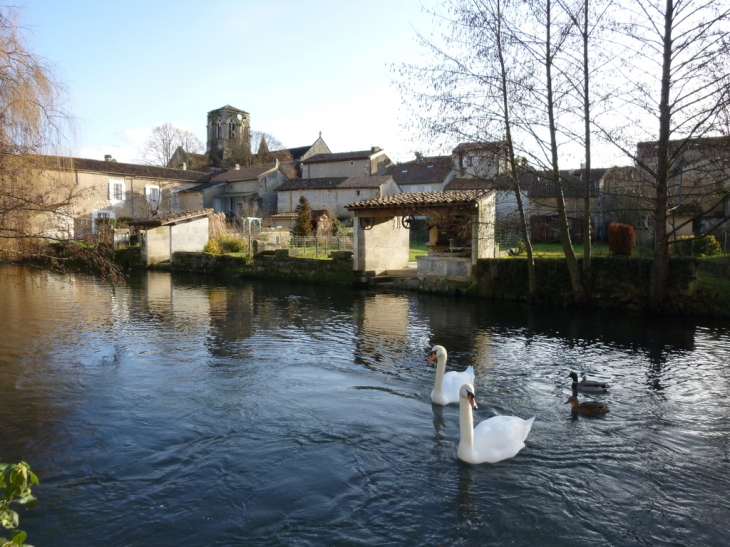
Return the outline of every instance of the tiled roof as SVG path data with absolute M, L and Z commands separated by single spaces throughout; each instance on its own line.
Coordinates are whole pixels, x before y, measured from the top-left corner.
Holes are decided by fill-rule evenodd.
M 457 154 L 474 150 L 485 150 L 496 151 L 507 146 L 506 141 L 495 141 L 493 142 L 482 142 L 460 143 L 453 149 L 453 153 Z
M 217 183 L 205 183 L 196 185 L 180 191 L 180 193 L 190 193 L 201 192 L 208 189 L 216 187 L 225 185 L 225 180 Z
M 144 165 L 124 163 L 113 161 L 97 160 L 81 158 L 68 158 L 72 164 L 63 163 L 59 164 L 55 156 L 36 156 L 40 167 L 57 168 L 61 165 L 65 168 L 80 171 L 103 173 L 111 175 L 131 176 L 136 178 L 161 179 L 202 182 L 209 181 L 211 177 L 209 173 Z
M 177 222 L 206 216 L 214 212 L 213 208 L 209 208 L 205 209 L 176 211 L 162 215 L 132 220 L 128 222 L 129 225 L 136 226 L 141 226 L 152 227 L 173 224 Z
M 212 177 L 211 182 L 217 182 L 237 180 L 253 180 L 266 173 L 275 169 L 275 167 L 250 167 L 252 168 L 237 169 L 239 170 L 233 169 L 217 174 Z
M 475 205 L 481 199 L 491 194 L 491 191 L 477 190 L 461 190 L 463 191 L 439 192 L 423 192 L 403 193 L 385 196 L 374 199 L 360 201 L 346 206 L 347 210 L 387 208 L 394 207 L 461 205 Z
M 379 188 L 393 177 L 387 176 L 372 176 L 370 177 L 332 177 L 305 179 L 293 179 L 286 182 L 279 186 L 276 190 L 278 192 L 285 191 L 308 190 L 328 190 L 338 188 L 356 189 L 361 188 Z
M 311 144 L 310 146 L 304 146 L 292 148 L 284 149 L 284 150 L 289 152 L 294 160 L 299 160 L 308 151 L 312 148 Z
M 488 179 L 474 177 L 462 178 L 454 178 L 444 187 L 444 191 L 467 190 L 492 190 L 504 191 L 513 189 L 512 179 L 507 175 L 500 175 L 500 176 Z M 535 176 L 533 173 L 522 173 L 520 180 L 520 187 L 523 191 L 528 189 Z
M 363 177 L 349 177 L 338 186 L 338 188 L 379 188 L 393 178 L 390 176 L 365 176 Z
M 583 197 L 585 193 L 583 182 L 581 179 L 581 170 L 561 170 L 560 175 L 562 183 L 564 197 L 570 199 Z M 551 178 L 551 173 L 544 171 L 542 172 L 535 172 L 536 179 L 531 183 L 528 193 L 530 198 L 555 198 L 555 188 Z M 603 177 L 607 170 L 603 168 L 601 169 L 591 169 L 591 179 L 592 183 L 590 196 L 595 198 L 598 182 Z
M 450 156 L 436 156 L 434 157 L 423 157 L 420 162 L 416 160 L 398 164 L 391 167 L 384 174 L 391 175 L 399 185 L 430 184 L 442 184 L 452 170 L 452 160 Z
M 320 154 L 315 155 L 303 161 L 304 164 L 315 163 L 324 163 L 344 161 L 362 160 L 369 159 L 374 154 L 381 152 L 383 150 L 376 150 L 368 149 L 370 150 L 345 152 L 338 153 Z
M 286 191 L 312 189 L 334 189 L 347 179 L 347 177 L 326 177 L 324 178 L 298 179 L 293 179 L 285 182 L 276 189 L 277 192 Z

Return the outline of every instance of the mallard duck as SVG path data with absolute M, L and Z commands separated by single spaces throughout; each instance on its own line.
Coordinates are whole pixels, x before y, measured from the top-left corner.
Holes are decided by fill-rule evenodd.
M 609 412 L 609 407 L 603 403 L 595 401 L 589 401 L 579 402 L 578 398 L 572 395 L 566 402 L 565 404 L 571 403 L 572 407 L 572 412 L 576 413 L 593 415 L 591 414 L 603 414 Z
M 565 378 L 573 378 L 572 389 L 585 392 L 603 392 L 610 388 L 609 384 L 601 382 L 587 380 L 584 373 L 582 374 L 582 378 L 580 382 L 578 381 L 578 377 L 575 372 L 571 372 Z

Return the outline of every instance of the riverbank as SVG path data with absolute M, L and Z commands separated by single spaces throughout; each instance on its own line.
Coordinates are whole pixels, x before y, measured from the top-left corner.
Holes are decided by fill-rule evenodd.
M 525 260 L 482 259 L 478 261 L 472 281 L 459 281 L 435 277 L 417 277 L 391 278 L 352 272 L 352 259 L 341 253 L 333 259 L 316 259 L 293 257 L 283 252 L 250 257 L 196 253 L 175 253 L 172 262 L 158 267 L 168 270 L 226 277 L 264 279 L 349 286 L 369 287 L 380 292 L 404 292 L 409 291 L 456 296 L 460 295 L 488 299 L 514 301 L 549 307 L 569 307 L 574 305 L 569 276 L 563 259 L 543 259 L 536 261 L 538 292 L 530 299 L 527 290 L 527 265 Z M 669 303 L 663 312 L 681 315 L 730 317 L 730 262 L 727 258 L 711 259 L 673 258 L 670 263 L 669 286 Z M 612 257 L 593 258 L 593 281 L 586 307 L 640 311 L 648 307 L 650 259 L 628 259 Z

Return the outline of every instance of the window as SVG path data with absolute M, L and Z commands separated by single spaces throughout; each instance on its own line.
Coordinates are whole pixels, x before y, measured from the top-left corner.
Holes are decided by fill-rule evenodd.
M 145 185 L 145 197 L 147 201 L 151 208 L 155 210 L 159 208 L 161 200 L 161 195 L 159 186 L 153 185 Z
M 360 196 L 360 190 L 357 190 L 356 193 L 357 196 Z
M 97 229 L 97 219 L 115 219 L 115 214 L 113 210 L 97 210 L 91 212 L 91 224 L 92 234 L 96 234 L 98 230 Z
M 476 157 L 472 157 L 472 165 L 476 167 L 477 165 L 478 167 L 480 158 L 475 156 Z
M 230 139 L 234 139 L 235 137 L 235 123 L 233 120 L 229 120 L 228 125 L 229 129 L 229 133 L 228 138 Z
M 123 179 L 115 178 L 109 178 L 109 199 L 113 204 L 117 204 L 124 201 L 125 195 L 125 185 Z
M 217 122 L 216 133 L 216 138 L 222 138 L 222 123 L 220 119 L 219 118 Z
M 469 158 L 467 157 L 463 157 L 462 160 L 462 167 L 467 167 L 469 164 Z

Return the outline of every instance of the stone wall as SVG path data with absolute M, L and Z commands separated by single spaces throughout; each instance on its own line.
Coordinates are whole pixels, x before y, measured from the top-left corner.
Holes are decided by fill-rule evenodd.
M 376 218 L 376 223 L 371 229 L 365 230 L 356 216 L 355 221 L 355 234 L 354 247 L 356 251 L 354 268 L 360 272 L 374 272 L 376 275 L 390 269 L 397 269 L 407 267 L 409 260 L 409 230 L 401 225 L 398 218 Z
M 293 281 L 323 283 L 343 285 L 351 285 L 353 281 L 352 258 L 327 260 L 269 256 L 260 256 L 250 259 L 225 255 L 216 255 L 205 253 L 197 253 L 179 252 L 173 254 L 171 265 L 171 271 L 189 272 L 232 277 L 249 278 L 276 279 L 286 281 Z

